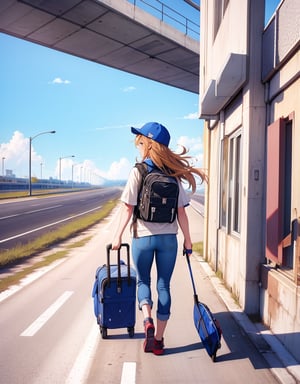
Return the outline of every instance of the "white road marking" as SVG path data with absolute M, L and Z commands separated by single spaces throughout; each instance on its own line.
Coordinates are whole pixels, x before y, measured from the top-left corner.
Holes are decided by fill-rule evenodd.
M 121 384 L 135 384 L 136 382 L 136 362 L 124 362 L 123 367 L 121 380 Z
M 0 243 L 4 243 L 4 242 L 21 237 L 28 234 L 41 230 L 63 222 L 67 221 L 72 219 L 83 215 L 87 213 L 92 212 L 102 207 L 100 206 L 95 208 L 81 213 L 76 215 L 71 216 L 53 223 L 48 224 L 34 229 L 8 238 L 0 240 Z
M 36 280 L 59 265 L 60 264 L 65 261 L 65 258 L 57 260 L 55 262 L 51 263 L 51 265 L 40 268 L 29 275 L 22 279 L 18 285 L 15 285 L 11 286 L 6 290 L 0 293 L 0 303 L 29 284 Z
M 95 326 L 96 327 L 92 327 L 90 332 L 74 363 L 74 364 L 64 384 L 83 384 L 86 380 L 94 357 L 96 352 L 96 348 L 99 341 L 99 328 Z
M 66 291 L 45 311 L 19 336 L 29 337 L 34 336 L 38 331 L 57 311 L 70 297 L 74 292 L 72 291 Z
M 4 220 L 5 219 L 14 217 L 21 216 L 33 213 L 40 212 L 48 210 L 55 208 L 61 207 L 63 205 L 58 205 L 54 206 L 38 209 L 25 212 L 12 215 L 1 217 L 0 216 L 0 220 Z

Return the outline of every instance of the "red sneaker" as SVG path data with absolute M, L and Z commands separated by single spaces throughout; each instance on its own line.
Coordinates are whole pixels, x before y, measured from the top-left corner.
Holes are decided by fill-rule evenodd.
M 154 339 L 153 353 L 156 355 L 160 355 L 164 354 L 164 340 L 162 337 L 162 340 L 158 340 Z
M 145 336 L 144 347 L 144 352 L 151 352 L 153 351 L 154 343 L 155 338 L 154 340 L 155 329 L 152 318 L 146 318 L 144 321 Z

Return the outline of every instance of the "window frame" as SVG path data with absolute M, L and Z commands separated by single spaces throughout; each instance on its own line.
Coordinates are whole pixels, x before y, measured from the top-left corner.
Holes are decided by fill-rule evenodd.
M 214 0 L 214 26 L 213 24 L 214 32 L 214 39 L 216 38 L 218 31 L 227 8 L 230 0 Z
M 230 135 L 223 138 L 221 145 L 222 163 L 221 169 L 220 198 L 220 212 L 219 221 L 220 227 L 226 229 L 228 234 L 240 235 L 241 223 L 241 217 L 240 213 L 241 207 L 241 189 L 242 167 L 242 129 L 240 128 Z

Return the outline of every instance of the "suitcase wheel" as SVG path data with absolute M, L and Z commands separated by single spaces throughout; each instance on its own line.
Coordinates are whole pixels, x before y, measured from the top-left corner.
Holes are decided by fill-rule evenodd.
M 128 327 L 127 330 L 130 338 L 131 336 L 131 338 L 134 337 L 134 332 L 135 334 L 134 329 L 134 327 Z
M 100 326 L 100 331 L 102 338 L 102 339 L 106 339 L 107 337 L 107 328 Z

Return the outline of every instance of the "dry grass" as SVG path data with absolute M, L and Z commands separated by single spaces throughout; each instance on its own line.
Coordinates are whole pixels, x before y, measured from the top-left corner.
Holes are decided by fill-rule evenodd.
M 203 242 L 196 242 L 198 243 L 193 243 L 193 251 L 198 253 L 201 256 L 203 256 Z

